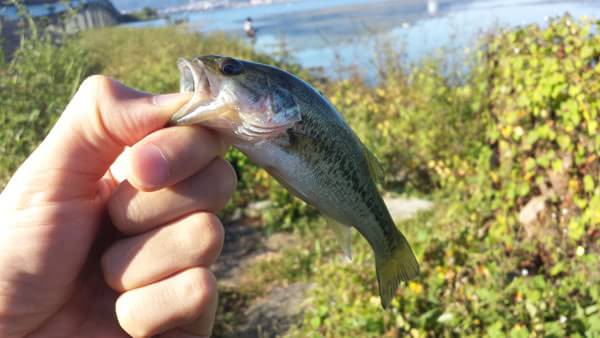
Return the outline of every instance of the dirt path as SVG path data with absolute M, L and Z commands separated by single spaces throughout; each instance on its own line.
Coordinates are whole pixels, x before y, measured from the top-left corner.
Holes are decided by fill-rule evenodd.
M 241 295 L 235 292 L 243 287 L 244 280 L 242 277 L 249 267 L 261 260 L 277 254 L 283 248 L 297 243 L 299 239 L 289 233 L 277 233 L 267 237 L 256 222 L 239 220 L 225 224 L 226 234 L 223 250 L 220 258 L 213 268 L 218 280 L 221 291 L 221 299 L 224 307 L 228 307 L 229 314 L 235 313 L 235 317 L 231 321 L 237 323 L 232 327 L 217 323 L 214 337 L 268 338 L 283 336 L 291 326 L 301 320 L 304 307 L 305 294 L 313 285 L 302 283 L 297 283 L 269 289 L 266 294 L 255 297 Z M 394 198 L 385 198 L 386 204 L 393 218 L 398 221 L 412 217 L 418 212 L 432 208 L 433 204 L 429 201 L 418 199 Z
M 269 288 L 266 294 L 250 299 L 235 292 L 244 288 L 244 280 L 247 269 L 262 260 L 267 260 L 278 254 L 284 247 L 297 243 L 299 239 L 288 233 L 277 233 L 267 237 L 257 224 L 236 221 L 225 225 L 226 232 L 223 250 L 220 258 L 213 268 L 218 280 L 221 291 L 226 293 L 221 295 L 221 300 L 228 303 L 221 306 L 229 306 L 229 312 L 237 314 L 232 327 L 221 327 L 224 332 L 218 332 L 218 323 L 215 332 L 215 337 L 263 338 L 280 336 L 288 330 L 292 324 L 299 320 L 303 309 L 304 294 L 310 288 L 309 284 L 299 283 Z

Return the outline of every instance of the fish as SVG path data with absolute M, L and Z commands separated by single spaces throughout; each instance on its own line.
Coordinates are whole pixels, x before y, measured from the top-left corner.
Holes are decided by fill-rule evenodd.
M 374 252 L 379 294 L 383 308 L 388 308 L 401 282 L 415 278 L 419 272 L 419 265 L 405 236 L 397 229 L 377 187 L 376 181 L 382 178 L 383 170 L 374 155 L 367 149 L 341 115 L 323 94 L 295 75 L 273 66 L 219 55 L 206 55 L 189 59 L 179 59 L 177 64 L 180 72 L 180 92 L 193 93 L 190 100 L 171 116 L 167 126 L 198 124 L 213 129 L 256 164 L 264 169 L 290 192 L 318 210 L 334 228 L 346 256 L 350 256 L 351 227 L 355 228 L 367 241 Z

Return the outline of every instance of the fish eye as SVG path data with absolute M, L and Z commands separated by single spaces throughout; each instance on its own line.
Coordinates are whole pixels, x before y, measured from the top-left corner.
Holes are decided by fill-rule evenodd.
M 228 58 L 227 58 L 222 61 L 220 68 L 221 72 L 225 75 L 237 75 L 241 73 L 243 69 L 242 63 L 234 59 Z

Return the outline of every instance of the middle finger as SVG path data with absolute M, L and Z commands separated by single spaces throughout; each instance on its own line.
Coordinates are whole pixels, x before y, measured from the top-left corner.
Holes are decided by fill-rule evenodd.
M 195 211 L 215 212 L 224 207 L 234 190 L 237 182 L 235 172 L 229 163 L 222 159 L 216 158 L 201 171 L 185 180 L 171 187 L 151 192 L 139 191 L 127 181 L 120 184 L 113 193 L 108 204 L 109 213 L 115 227 L 125 234 L 136 234 L 148 231 L 158 226 L 169 222 Z

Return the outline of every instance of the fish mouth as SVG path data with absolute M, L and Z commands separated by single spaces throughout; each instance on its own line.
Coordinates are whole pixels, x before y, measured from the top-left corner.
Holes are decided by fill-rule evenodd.
M 178 68 L 180 72 L 180 93 L 192 93 L 207 96 L 211 95 L 211 89 L 210 82 L 206 73 L 206 70 L 203 63 L 198 59 L 196 59 L 191 62 L 184 59 L 178 59 Z
M 249 85 L 240 84 L 244 79 L 235 79 L 223 77 L 211 62 L 210 56 L 194 58 L 190 61 L 183 59 L 178 59 L 178 66 L 180 73 L 180 92 L 193 94 L 190 100 L 172 116 L 166 126 L 187 125 L 201 125 L 212 129 L 226 135 L 230 135 L 248 141 L 259 141 L 282 134 L 300 119 L 298 109 L 293 99 L 281 100 L 282 96 L 288 95 L 286 90 L 279 88 L 271 89 L 267 86 L 260 91 L 252 91 Z M 285 108 L 280 111 L 276 108 Z
M 174 114 L 173 114 L 168 122 L 167 126 L 194 124 L 201 122 L 198 118 L 203 107 L 210 109 L 210 105 L 214 100 L 218 92 L 217 85 L 217 81 L 211 77 L 206 67 L 200 59 L 196 58 L 190 61 L 180 58 L 177 63 L 180 74 L 180 93 L 193 93 L 192 98 L 181 108 Z

